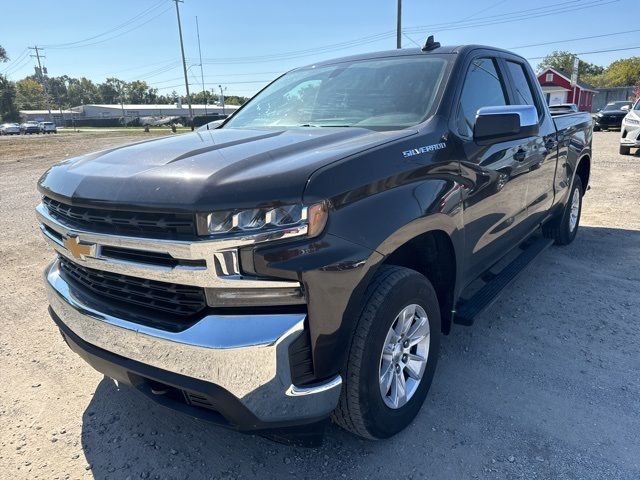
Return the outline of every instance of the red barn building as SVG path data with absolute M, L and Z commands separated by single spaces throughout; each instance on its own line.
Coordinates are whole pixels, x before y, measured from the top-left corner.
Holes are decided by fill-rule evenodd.
M 597 91 L 591 86 L 578 80 L 576 87 L 571 87 L 571 74 L 561 69 L 548 68 L 538 75 L 538 79 L 546 98 L 547 104 L 552 105 L 567 103 L 575 103 L 580 111 L 584 111 L 591 112 L 593 97 Z

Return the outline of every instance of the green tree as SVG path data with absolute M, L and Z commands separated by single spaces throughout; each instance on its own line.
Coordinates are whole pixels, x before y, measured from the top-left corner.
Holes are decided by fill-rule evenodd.
M 91 104 L 98 103 L 100 99 L 98 89 L 92 81 L 82 76 L 80 79 L 72 78 L 69 79 L 67 89 L 67 100 L 70 107 L 78 106 L 84 104 Z
M 15 84 L 2 75 L 0 75 L 0 118 L 4 121 L 19 121 L 19 112 L 16 103 L 16 91 Z
M 544 57 L 538 65 L 538 72 L 550 67 L 563 70 L 571 75 L 573 68 L 573 62 L 576 55 L 570 52 L 564 51 L 553 51 L 552 53 Z M 579 62 L 578 73 L 580 77 L 593 77 L 602 74 L 605 69 L 601 66 L 580 60 Z
M 106 81 L 97 85 L 98 90 L 101 103 L 110 104 L 114 104 L 119 103 L 124 100 L 124 91 L 126 83 L 125 81 L 113 77 L 105 79 Z
M 603 86 L 610 87 L 616 87 L 637 85 L 640 81 L 640 57 L 636 57 L 627 58 L 615 61 L 608 66 L 602 76 L 603 78 Z
M 59 77 L 47 77 L 46 79 L 50 101 L 51 107 L 66 108 L 70 106 L 67 99 L 67 90 L 68 76 L 61 76 Z
M 34 80 L 29 78 L 25 78 L 16 82 L 16 88 L 17 92 L 16 97 L 16 102 L 20 109 L 29 110 L 43 109 L 46 108 L 46 102 L 43 88 L 39 83 Z
M 230 96 L 225 96 L 225 104 L 228 105 L 242 105 L 247 102 L 249 98 L 241 96 L 236 96 L 232 95 Z
M 135 104 L 148 104 L 153 102 L 157 97 L 157 89 L 150 88 L 145 81 L 136 80 L 131 82 L 127 83 L 126 87 L 128 102 Z
M 4 121 L 15 121 L 19 120 L 19 113 L 16 104 L 16 92 L 15 85 L 4 76 L 0 74 L 0 118 Z M 9 58 L 4 48 L 0 45 L 0 63 L 8 62 Z
M 209 91 L 201 91 L 197 92 L 191 95 L 192 103 L 195 104 L 205 104 L 209 105 L 213 104 L 218 101 L 218 96 L 213 94 Z

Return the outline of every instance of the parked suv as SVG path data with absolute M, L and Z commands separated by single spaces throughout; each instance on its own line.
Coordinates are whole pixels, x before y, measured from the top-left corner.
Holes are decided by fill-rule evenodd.
M 628 111 L 633 102 L 625 101 L 619 101 L 615 102 L 612 102 L 608 104 L 594 116 L 594 129 L 595 131 L 621 128 L 622 120 L 628 112 Z
M 45 134 L 53 133 L 57 133 L 57 129 L 56 125 L 52 122 L 41 122 L 37 125 L 39 125 L 39 132 Z
M 629 110 L 622 122 L 621 130 L 620 147 L 619 152 L 623 155 L 629 155 L 632 148 L 640 148 L 640 100 L 639 98 Z
M 592 125 L 589 113 L 551 115 L 534 72 L 524 58 L 506 51 L 482 46 L 441 47 L 431 40 L 421 49 L 402 49 L 327 61 L 291 71 L 274 81 L 216 128 L 106 150 L 55 165 L 38 181 L 42 202 L 37 208 L 41 231 L 57 255 L 45 274 L 51 314 L 70 348 L 98 370 L 162 404 L 241 431 L 282 432 L 297 426 L 308 436 L 329 416 L 348 431 L 369 439 L 387 438 L 405 428 L 419 412 L 435 374 L 441 334 L 448 334 L 454 323 L 467 325 L 549 244 L 568 245 L 578 233 L 582 202 L 590 178 Z

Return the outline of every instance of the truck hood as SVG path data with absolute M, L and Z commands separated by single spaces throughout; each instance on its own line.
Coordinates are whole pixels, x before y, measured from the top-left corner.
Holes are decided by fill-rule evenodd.
M 264 129 L 220 129 L 190 133 L 156 140 L 146 141 L 86 155 L 57 164 L 44 174 L 39 182 L 39 189 L 45 195 L 77 205 L 98 206 L 131 210 L 204 211 L 232 208 L 249 208 L 262 205 L 300 202 L 307 180 L 314 171 L 330 163 L 370 148 L 414 134 L 415 130 L 405 130 L 378 132 L 362 128 L 330 128 L 309 127 L 282 130 Z

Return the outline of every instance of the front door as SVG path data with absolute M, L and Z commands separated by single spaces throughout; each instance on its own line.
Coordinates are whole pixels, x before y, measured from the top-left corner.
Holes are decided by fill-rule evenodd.
M 477 112 L 480 108 L 490 106 L 501 106 L 513 103 L 499 59 L 489 56 L 474 58 L 469 66 L 461 92 L 457 120 L 457 136 L 461 140 L 464 157 L 461 162 L 462 174 L 467 180 L 464 191 L 464 222 L 466 257 L 465 267 L 465 278 L 474 279 L 488 268 L 522 240 L 527 234 L 527 220 L 526 197 L 530 170 L 529 139 L 498 142 L 488 146 L 475 143 L 473 139 L 473 130 Z

